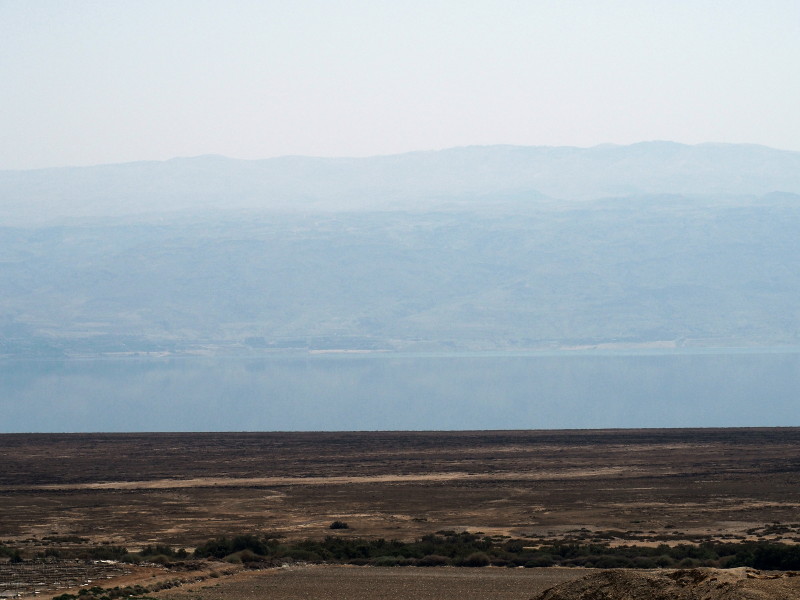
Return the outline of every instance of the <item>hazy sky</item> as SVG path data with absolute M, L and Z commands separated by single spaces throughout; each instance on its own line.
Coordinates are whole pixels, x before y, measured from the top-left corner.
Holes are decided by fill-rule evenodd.
M 756 143 L 800 151 L 800 0 L 491 0 L 316 1 L 110 0 L 0 0 L 0 170 L 172 158 L 212 153 L 241 158 L 262 158 L 281 155 L 362 156 L 475 144 L 587 145 L 666 139 L 695 144 L 706 141 Z

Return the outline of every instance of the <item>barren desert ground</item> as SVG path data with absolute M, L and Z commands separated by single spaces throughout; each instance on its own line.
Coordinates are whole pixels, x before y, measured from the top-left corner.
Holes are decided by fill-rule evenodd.
M 649 544 L 751 539 L 799 542 L 800 533 L 800 428 L 740 429 L 440 432 L 61 434 L 0 435 L 0 542 L 34 553 L 58 543 L 67 547 L 70 536 L 137 549 L 149 543 L 163 543 L 189 550 L 215 536 L 248 533 L 281 535 L 288 539 L 321 539 L 329 535 L 410 540 L 441 530 L 481 532 L 489 535 L 617 544 Z M 276 589 L 314 574 L 315 585 L 338 588 L 367 586 L 360 578 L 372 576 L 378 589 L 423 584 L 429 573 L 444 573 L 445 586 L 461 599 L 485 585 L 501 590 L 540 569 L 389 569 L 312 567 L 257 576 L 244 573 L 203 586 L 203 594 L 192 595 L 194 586 L 158 593 L 173 598 L 218 598 L 214 585 L 231 586 L 223 597 L 247 597 L 241 589 Z M 531 581 L 524 596 L 481 594 L 483 598 L 531 597 L 538 587 Z M 328 528 L 334 520 L 346 521 L 350 528 L 339 532 Z M 295 597 L 284 590 L 252 597 Z M 403 583 L 406 572 L 416 572 L 414 583 Z M 425 591 L 413 591 L 402 596 L 425 597 Z M 402 597 L 375 593 L 369 598 Z M 569 578 L 577 576 L 577 570 L 566 570 Z
M 338 518 L 351 524 L 347 535 L 409 539 L 443 529 L 561 538 L 598 531 L 632 532 L 631 537 L 753 536 L 800 537 L 800 531 L 773 533 L 764 525 L 800 522 L 800 428 L 771 429 L 440 432 L 0 435 L 0 495 L 0 539 L 17 540 L 73 535 L 135 547 L 154 542 L 190 547 L 217 535 L 250 532 L 275 532 L 292 538 L 329 536 L 329 524 Z
M 406 598 L 422 600 L 524 600 L 557 584 L 579 578 L 590 571 L 585 569 L 548 568 L 536 569 L 381 568 L 377 567 L 321 566 L 304 566 L 261 572 L 244 572 L 218 583 L 204 583 L 156 593 L 155 596 L 167 600 L 227 600 L 233 598 L 244 600 L 274 599 L 291 600 L 346 598 L 350 599 L 391 600 Z

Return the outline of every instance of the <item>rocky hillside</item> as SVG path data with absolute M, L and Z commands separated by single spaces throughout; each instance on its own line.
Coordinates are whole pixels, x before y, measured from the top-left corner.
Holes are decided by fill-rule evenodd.
M 680 570 L 652 571 L 632 570 L 606 570 L 591 574 L 585 577 L 558 585 L 536 596 L 531 600 L 795 600 L 800 599 L 800 573 L 790 572 L 761 572 L 748 569 L 684 569 Z

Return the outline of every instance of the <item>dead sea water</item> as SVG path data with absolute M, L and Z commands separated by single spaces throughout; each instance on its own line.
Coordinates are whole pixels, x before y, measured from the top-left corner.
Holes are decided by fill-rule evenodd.
M 607 352 L 432 354 L 293 354 L 246 358 L 133 358 L 81 360 L 5 360 L 0 362 L 0 432 L 327 430 L 395 430 L 789 426 L 800 425 L 800 352 L 794 349 L 763 350 Z

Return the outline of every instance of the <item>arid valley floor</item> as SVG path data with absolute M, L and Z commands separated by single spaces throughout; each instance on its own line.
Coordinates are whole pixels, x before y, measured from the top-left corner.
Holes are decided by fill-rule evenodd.
M 287 539 L 322 539 L 328 536 L 412 540 L 440 530 L 467 531 L 526 539 L 644 545 L 753 540 L 800 543 L 800 428 L 772 429 L 294 433 L 56 434 L 0 435 L 0 544 L 15 545 L 31 555 L 75 537 L 134 549 L 156 543 L 191 549 L 215 536 L 249 533 L 280 535 Z M 251 572 L 208 566 L 215 578 L 155 593 L 156 597 L 213 600 L 224 597 L 281 598 L 528 598 L 561 581 L 585 575 L 585 569 L 444 569 L 300 566 Z M 168 578 L 158 567 L 129 568 L 125 582 Z M 794 583 L 780 592 L 785 598 L 800 597 L 800 589 Z M 412 588 L 437 579 L 438 593 Z M 336 519 L 349 523 L 346 531 L 329 529 Z

